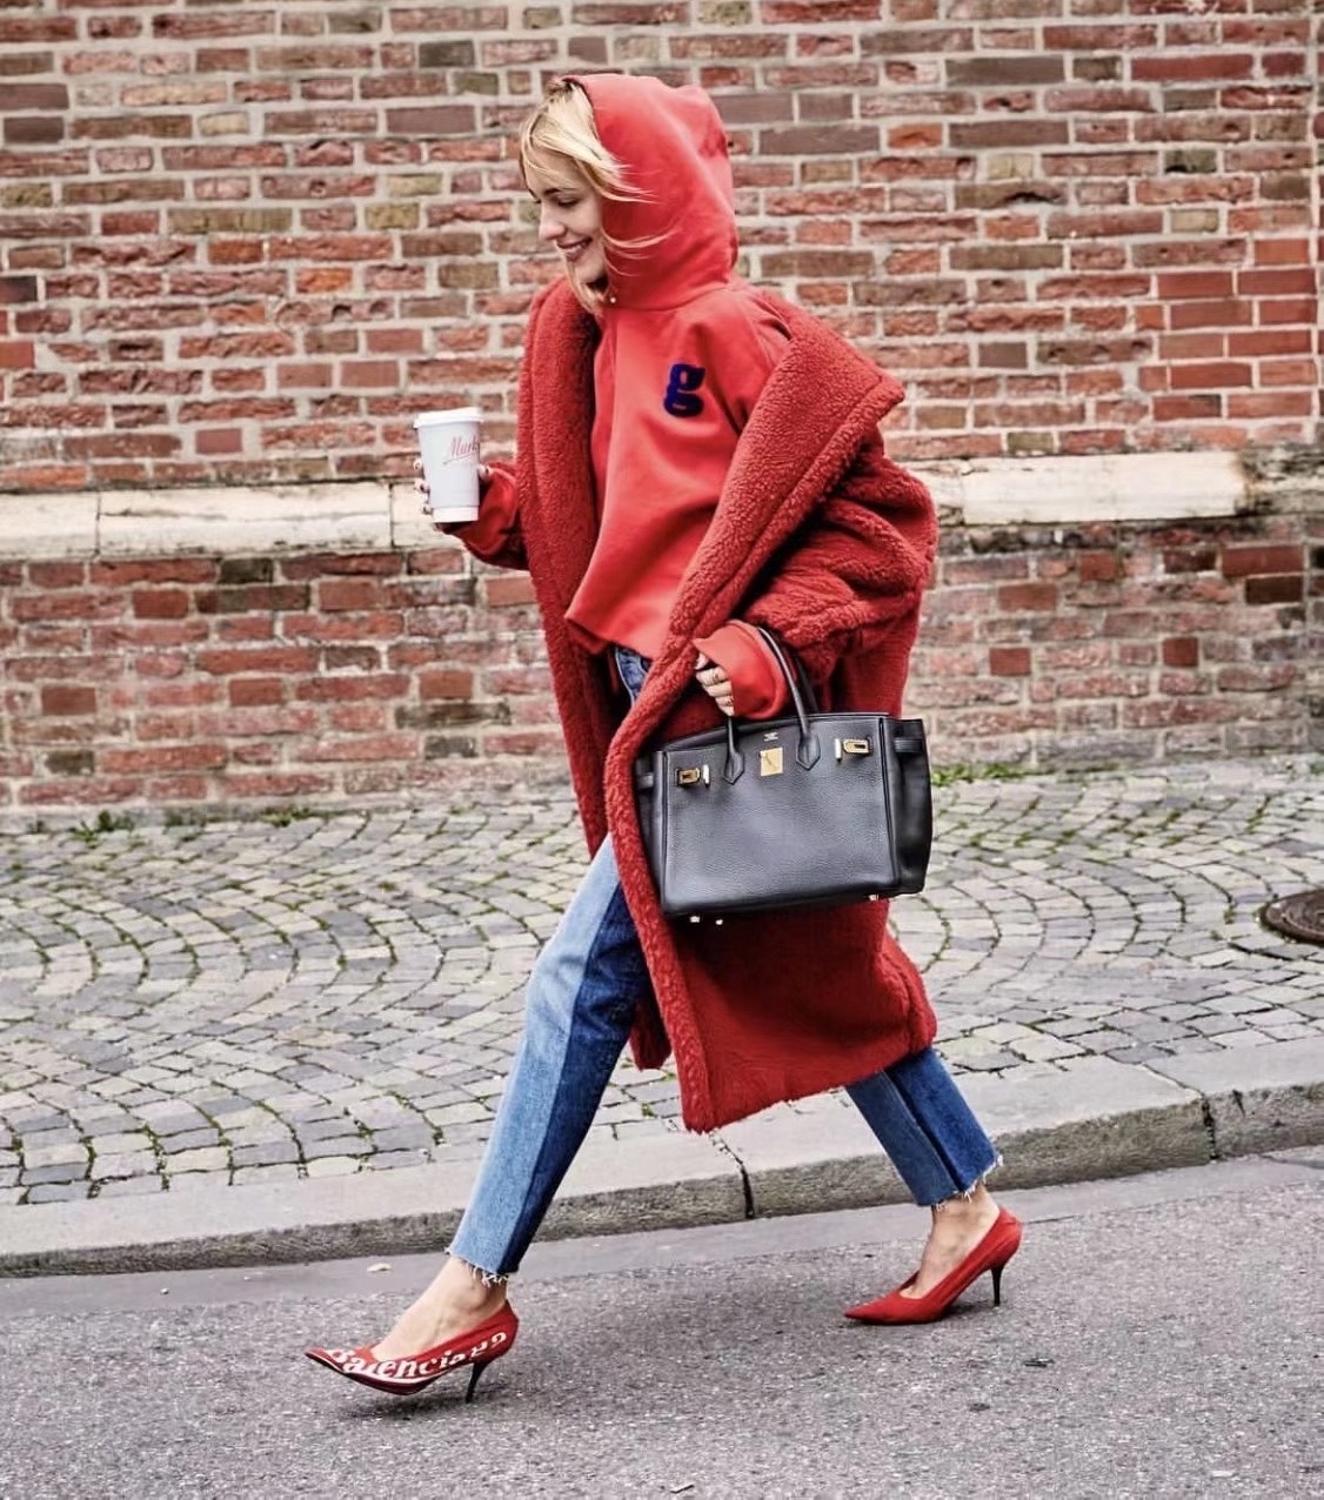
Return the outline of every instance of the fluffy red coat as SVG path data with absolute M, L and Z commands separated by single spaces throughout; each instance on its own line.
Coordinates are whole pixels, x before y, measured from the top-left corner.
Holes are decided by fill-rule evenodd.
M 563 618 L 593 551 L 595 517 L 590 451 L 596 325 L 561 281 L 540 293 L 531 309 L 519 393 L 518 513 L 502 545 L 488 559 L 529 570 L 537 596 L 574 784 L 590 854 L 611 832 L 624 891 L 647 961 L 656 1002 L 641 1005 L 631 1044 L 638 1065 L 656 1068 L 674 1051 L 685 1126 L 707 1131 L 771 1105 L 860 1079 L 930 1044 L 936 1027 L 921 979 L 888 930 L 886 902 L 728 917 L 723 924 L 675 924 L 661 914 L 639 828 L 632 787 L 632 763 L 649 744 L 722 725 L 722 714 L 695 681 L 695 641 L 734 617 L 770 627 L 800 654 L 823 707 L 898 711 L 936 539 L 934 507 L 924 486 L 887 458 L 877 425 L 903 394 L 895 381 L 814 318 L 778 298 L 792 341 L 743 430 L 715 515 L 673 605 L 666 638 L 637 701 L 623 719 L 604 664 L 572 641 Z

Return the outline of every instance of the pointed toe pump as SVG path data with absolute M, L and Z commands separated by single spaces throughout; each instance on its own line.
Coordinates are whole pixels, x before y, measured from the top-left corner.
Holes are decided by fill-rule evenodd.
M 1022 1223 L 1006 1209 L 1002 1209 L 991 1227 L 960 1264 L 921 1298 L 902 1295 L 916 1281 L 914 1276 L 885 1296 L 846 1310 L 846 1317 L 862 1322 L 880 1324 L 914 1324 L 934 1321 L 943 1316 L 964 1291 L 986 1271 L 992 1274 L 995 1306 L 1000 1305 L 1002 1271 L 1021 1245 Z
M 311 1348 L 305 1351 L 308 1358 L 346 1378 L 389 1394 L 410 1395 L 421 1391 L 445 1374 L 464 1368 L 471 1370 L 465 1401 L 472 1401 L 482 1371 L 513 1347 L 520 1322 L 508 1304 L 486 1321 L 449 1341 L 412 1356 L 377 1361 L 369 1345 L 353 1350 Z

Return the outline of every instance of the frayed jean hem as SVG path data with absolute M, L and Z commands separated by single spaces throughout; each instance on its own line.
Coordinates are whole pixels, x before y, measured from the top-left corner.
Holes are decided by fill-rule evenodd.
M 493 1272 L 471 1262 L 461 1255 L 452 1247 L 448 1247 L 446 1253 L 466 1269 L 472 1278 L 480 1283 L 485 1288 L 496 1286 L 505 1286 L 509 1281 L 512 1273 Z
M 932 1208 L 935 1212 L 940 1212 L 957 1201 L 969 1202 L 980 1188 L 984 1186 L 989 1176 L 1005 1164 L 1001 1153 L 997 1153 L 991 1164 L 979 1173 L 969 1185 L 939 1201 L 919 1205 Z

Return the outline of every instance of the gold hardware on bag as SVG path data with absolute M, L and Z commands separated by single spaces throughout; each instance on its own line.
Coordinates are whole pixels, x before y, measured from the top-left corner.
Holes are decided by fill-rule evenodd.
M 775 748 L 760 750 L 760 776 L 765 777 L 783 774 L 783 751 L 781 746 Z
M 867 738 L 839 738 L 834 741 L 835 755 L 838 761 L 842 760 L 843 755 L 868 755 L 871 751 L 871 741 Z
M 709 768 L 706 764 L 702 766 L 681 768 L 677 772 L 677 783 L 681 786 L 693 786 L 699 784 L 710 785 L 710 773 Z

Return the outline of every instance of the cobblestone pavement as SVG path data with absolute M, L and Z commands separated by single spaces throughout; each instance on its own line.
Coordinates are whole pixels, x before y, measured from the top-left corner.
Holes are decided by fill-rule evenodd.
M 0 1202 L 42 1202 L 391 1168 L 480 1151 L 517 1041 L 526 974 L 583 872 L 586 856 L 572 803 L 556 801 L 429 812 L 383 811 L 203 825 L 9 834 L 0 868 Z M 1270 897 L 1324 882 L 1324 762 L 1299 757 L 1236 763 L 1186 764 L 1122 773 L 957 782 L 936 790 L 937 843 L 928 891 L 893 905 L 901 939 L 924 970 L 942 1021 L 941 1048 L 955 1070 L 1055 1071 L 1096 1052 L 1136 1066 L 1164 1054 L 1264 1046 L 1324 1032 L 1324 947 L 1286 941 L 1258 925 L 1257 910 Z M 621 1064 L 593 1131 L 624 1138 L 680 1128 L 674 1078 Z

